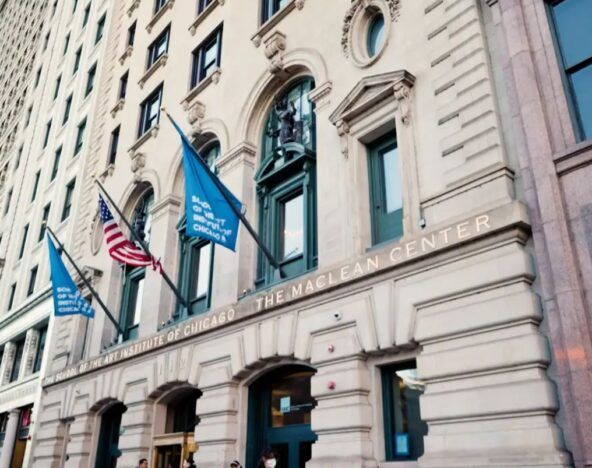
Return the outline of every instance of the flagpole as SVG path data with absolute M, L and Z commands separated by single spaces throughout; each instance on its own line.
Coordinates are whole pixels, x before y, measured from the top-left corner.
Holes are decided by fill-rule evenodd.
M 240 220 L 270 263 L 277 271 L 278 269 L 281 278 L 285 278 L 286 276 L 275 257 L 259 237 L 257 233 L 251 225 L 240 209 L 238 209 L 228 195 L 224 186 L 215 174 L 213 174 L 209 167 L 204 162 L 203 166 L 208 172 L 211 179 L 219 190 L 227 203 L 235 214 Z M 174 121 L 166 109 L 162 108 L 165 113 L 171 122 L 174 124 Z M 202 163 L 201 159 L 199 162 Z
M 95 178 L 95 182 L 101 190 L 120 217 L 120 218 L 131 232 L 131 233 L 134 238 L 140 245 L 146 254 L 154 258 L 154 257 L 150 251 L 148 246 L 144 240 L 138 235 L 115 203 L 99 180 Z M 188 304 L 163 268 L 161 266 L 160 271 L 163 278 L 184 308 L 189 309 Z
M 114 325 L 118 332 L 118 334 L 123 336 L 124 332 L 119 323 L 115 319 L 99 296 L 90 283 L 69 254 L 63 245 L 59 240 L 56 235 L 50 227 L 46 224 L 46 228 L 58 245 L 60 249 L 66 256 L 93 296 L 97 301 L 109 319 Z

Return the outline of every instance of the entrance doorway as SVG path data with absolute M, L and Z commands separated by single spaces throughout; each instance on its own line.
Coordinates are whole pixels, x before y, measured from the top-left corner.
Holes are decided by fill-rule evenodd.
M 32 405 L 21 409 L 19 418 L 19 422 L 17 434 L 14 444 L 13 453 L 10 468 L 21 468 L 23 465 L 24 457 L 27 446 L 27 441 L 29 436 L 32 410 Z
M 117 464 L 117 459 L 121 456 L 121 452 L 118 448 L 122 415 L 128 408 L 120 402 L 108 408 L 102 415 L 97 450 L 97 454 L 95 464 L 95 468 L 116 468 Z
M 261 452 L 267 448 L 271 448 L 278 459 L 278 466 L 282 468 L 304 468 L 306 463 L 311 457 L 311 448 L 317 437 L 311 429 L 310 423 L 311 413 L 316 404 L 311 395 L 311 378 L 315 371 L 305 366 L 295 365 L 280 368 L 267 374 L 250 386 L 249 393 L 249 404 L 247 454 L 247 468 L 257 468 Z

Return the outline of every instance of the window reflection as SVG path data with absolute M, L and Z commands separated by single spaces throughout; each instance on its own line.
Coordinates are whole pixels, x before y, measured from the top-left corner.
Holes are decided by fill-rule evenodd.
M 282 258 L 286 260 L 303 254 L 304 250 L 304 239 L 303 235 L 304 227 L 304 217 L 303 194 L 298 195 L 283 204 L 283 211 L 282 215 L 283 221 Z
M 301 371 L 280 377 L 271 383 L 271 412 L 270 417 L 271 427 L 282 427 L 303 424 L 310 424 L 310 418 L 311 412 L 315 405 L 315 402 L 311 395 L 311 378 L 314 372 L 310 371 Z

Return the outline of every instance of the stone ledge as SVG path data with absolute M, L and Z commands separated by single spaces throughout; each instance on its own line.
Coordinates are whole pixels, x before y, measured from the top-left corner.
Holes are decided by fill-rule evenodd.
M 146 83 L 155 72 L 160 68 L 165 66 L 167 62 L 168 58 L 168 53 L 165 53 L 159 57 L 146 71 L 142 77 L 138 81 L 138 85 L 142 90 Z
M 123 65 L 128 57 L 130 57 L 133 51 L 133 46 L 131 45 L 127 45 L 127 47 L 119 58 L 119 62 L 122 66 Z
M 305 0 L 291 0 L 290 2 L 278 11 L 262 25 L 252 37 L 251 40 L 256 47 L 260 47 L 263 36 L 273 29 L 278 23 L 292 11 L 297 8 L 301 11 L 304 6 Z
M 131 17 L 134 11 L 135 10 L 139 7 L 140 1 L 141 0 L 133 0 L 132 4 L 130 6 L 127 10 L 127 13 L 128 17 Z
M 191 35 L 195 35 L 198 27 L 210 14 L 218 5 L 224 5 L 225 0 L 214 0 L 201 12 L 200 12 L 192 24 L 188 28 Z
M 154 14 L 152 18 L 146 26 L 146 29 L 149 34 L 154 27 L 164 15 L 168 10 L 172 9 L 173 6 L 175 2 L 175 0 L 168 0 L 168 2 Z
M 110 113 L 113 118 L 114 118 L 119 111 L 122 110 L 125 103 L 125 99 L 123 98 L 119 98 L 115 105 L 111 110 Z
M 159 123 L 155 125 L 148 130 L 136 140 L 128 150 L 129 153 L 134 153 L 147 141 L 152 138 L 157 136 L 160 127 Z
M 212 83 L 216 84 L 219 82 L 221 74 L 221 68 L 216 68 L 211 74 L 200 82 L 193 88 L 189 92 L 183 99 L 181 103 L 185 111 L 190 107 L 193 100 L 207 87 Z
M 553 155 L 553 159 L 555 164 L 558 175 L 561 176 L 578 169 L 592 164 L 592 140 L 586 140 Z

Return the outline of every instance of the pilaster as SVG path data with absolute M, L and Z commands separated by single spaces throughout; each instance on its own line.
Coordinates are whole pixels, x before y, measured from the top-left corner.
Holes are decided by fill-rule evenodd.
M 0 454 L 0 468 L 10 468 L 17 433 L 20 414 L 20 410 L 14 409 L 9 412 L 8 420 L 2 450 Z
M 4 346 L 4 351 L 2 356 L 2 360 L 0 364 L 0 386 L 5 385 L 9 383 L 14 363 L 15 354 L 16 350 L 16 344 L 13 342 L 7 342 Z
M 69 438 L 66 451 L 66 460 L 64 464 L 64 468 L 87 468 L 94 465 L 94 461 L 91 457 L 92 442 L 93 428 L 98 432 L 100 425 L 95 414 L 90 412 L 75 417 L 70 426 Z
M 39 341 L 39 336 L 40 334 L 38 330 L 31 328 L 26 333 L 22 362 L 19 375 L 19 380 L 29 375 L 33 372 Z

